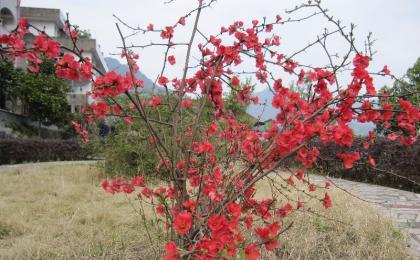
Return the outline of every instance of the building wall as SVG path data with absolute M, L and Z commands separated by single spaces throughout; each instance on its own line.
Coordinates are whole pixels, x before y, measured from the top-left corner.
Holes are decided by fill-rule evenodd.
M 55 23 L 53 22 L 43 21 L 29 20 L 30 24 L 34 26 L 40 30 L 43 30 L 48 36 L 53 37 L 59 37 L 59 29 Z M 30 32 L 35 35 L 38 35 L 38 31 L 33 28 L 30 28 Z

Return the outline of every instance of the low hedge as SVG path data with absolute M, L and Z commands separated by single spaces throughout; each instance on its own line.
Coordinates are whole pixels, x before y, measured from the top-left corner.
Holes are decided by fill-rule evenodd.
M 28 162 L 64 161 L 79 160 L 84 160 L 92 158 L 91 154 L 89 150 L 81 146 L 77 140 L 46 139 L 0 139 L 0 164 L 10 164 Z
M 317 143 L 313 144 L 320 148 L 320 156 L 317 165 L 318 169 L 332 177 L 337 177 L 352 180 L 382 185 L 416 192 L 420 192 L 420 142 L 418 141 L 414 144 L 409 146 L 401 144 L 395 141 L 391 141 L 382 137 L 378 137 L 368 150 L 363 149 L 363 138 L 357 138 L 351 148 L 344 148 L 332 143 L 324 145 Z M 342 161 L 335 155 L 339 152 L 346 152 L 359 151 L 361 155 L 361 160 L 357 161 L 352 169 L 344 169 Z M 375 167 L 370 166 L 366 161 L 369 154 L 375 159 L 376 163 Z

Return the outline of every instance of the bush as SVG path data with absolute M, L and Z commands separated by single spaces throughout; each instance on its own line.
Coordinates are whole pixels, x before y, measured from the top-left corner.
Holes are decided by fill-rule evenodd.
M 108 176 L 134 176 L 138 175 L 147 176 L 151 176 L 155 173 L 155 169 L 157 157 L 155 150 L 150 149 L 150 145 L 147 136 L 147 130 L 144 125 L 134 122 L 133 125 L 128 125 L 120 122 L 115 125 L 115 131 L 108 130 L 104 131 L 104 127 L 99 127 L 96 131 L 99 135 L 91 135 L 91 141 L 88 145 L 94 151 L 96 155 L 104 159 L 102 165 L 104 173 Z
M 158 155 L 154 146 L 149 139 L 150 133 L 146 125 L 142 122 L 138 120 L 133 120 L 132 124 L 128 124 L 120 118 L 113 120 L 108 120 L 107 125 L 97 122 L 91 126 L 93 134 L 90 135 L 89 147 L 94 151 L 96 155 L 104 159 L 102 166 L 105 174 L 110 177 L 121 176 L 129 177 L 139 175 L 150 178 L 156 178 L 156 162 L 159 161 Z M 225 98 L 226 103 L 230 110 L 240 118 L 239 122 L 251 125 L 250 117 L 246 113 L 246 105 L 235 105 L 232 99 L 232 95 Z M 154 109 L 145 108 L 148 114 L 159 114 L 160 118 L 165 118 L 169 116 L 169 111 L 165 106 Z M 211 107 L 206 105 L 203 115 L 203 126 L 201 130 L 207 128 L 211 121 Z M 160 126 L 156 126 L 157 130 L 165 137 L 165 140 L 171 140 L 172 132 Z M 200 99 L 193 101 L 194 107 L 187 111 L 184 116 L 189 122 L 193 121 L 190 110 L 198 109 Z M 222 150 L 227 148 L 220 148 L 216 153 L 217 158 L 224 156 Z M 120 98 L 120 102 L 127 103 L 127 100 Z M 166 98 L 161 95 L 163 101 Z M 224 142 L 220 142 L 221 147 Z
M 28 162 L 37 162 L 75 160 L 84 160 L 92 157 L 89 150 L 80 146 L 77 140 L 44 139 L 24 139 L 20 140 L 16 139 L 0 139 L 0 164 L 8 164 Z
M 332 143 L 324 145 L 320 145 L 320 158 L 318 161 L 318 169 L 334 177 L 338 177 L 352 180 L 377 184 L 416 192 L 420 192 L 420 176 L 419 172 L 420 166 L 420 142 L 418 141 L 414 144 L 409 146 L 394 142 L 382 137 L 378 137 L 373 145 L 371 145 L 368 150 L 363 149 L 363 138 L 357 138 L 350 149 L 346 149 L 342 148 L 337 145 Z M 361 160 L 357 161 L 352 169 L 344 169 L 342 160 L 336 157 L 336 153 L 344 151 L 359 151 L 361 155 Z M 375 160 L 377 165 L 374 168 L 367 163 L 367 157 L 369 153 Z

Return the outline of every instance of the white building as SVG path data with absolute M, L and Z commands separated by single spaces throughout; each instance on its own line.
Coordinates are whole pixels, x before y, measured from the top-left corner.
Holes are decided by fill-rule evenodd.
M 63 30 L 66 18 L 60 9 L 56 9 L 27 7 L 20 7 L 20 0 L 0 0 L 1 23 L 0 24 L 0 34 L 8 33 L 16 27 L 18 22 L 21 17 L 27 18 L 29 23 L 38 29 L 43 31 L 48 35 L 56 39 L 61 45 L 71 49 L 73 48 L 73 43 Z M 93 65 L 101 71 L 105 73 L 108 69 L 102 53 L 95 39 L 87 38 L 79 38 L 77 41 L 77 46 L 84 51 L 83 55 L 91 60 Z M 82 106 L 88 103 L 86 92 L 90 91 L 92 87 L 90 81 L 85 82 L 71 82 L 69 83 L 72 89 L 68 96 L 71 112 L 80 112 Z M 30 30 L 34 36 L 38 34 L 37 30 L 31 28 Z M 67 53 L 63 49 L 62 54 Z

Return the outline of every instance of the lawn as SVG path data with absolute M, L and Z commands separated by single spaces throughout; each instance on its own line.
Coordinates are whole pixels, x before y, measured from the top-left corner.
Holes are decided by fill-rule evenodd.
M 0 259 L 150 259 L 152 254 L 150 245 L 141 226 L 142 221 L 124 195 L 113 196 L 104 192 L 99 186 L 101 176 L 96 168 L 86 165 L 65 165 L 61 166 L 27 166 L 0 170 Z M 407 259 L 405 238 L 401 231 L 394 226 L 391 221 L 380 216 L 375 209 L 337 189 L 332 189 L 333 208 L 326 210 L 318 203 L 309 204 L 305 206 L 322 215 L 307 213 L 301 213 L 291 216 L 288 221 L 295 223 L 280 239 L 281 247 L 275 259 Z M 155 248 L 159 248 L 159 240 L 155 240 Z M 263 190 L 269 189 L 262 186 Z

